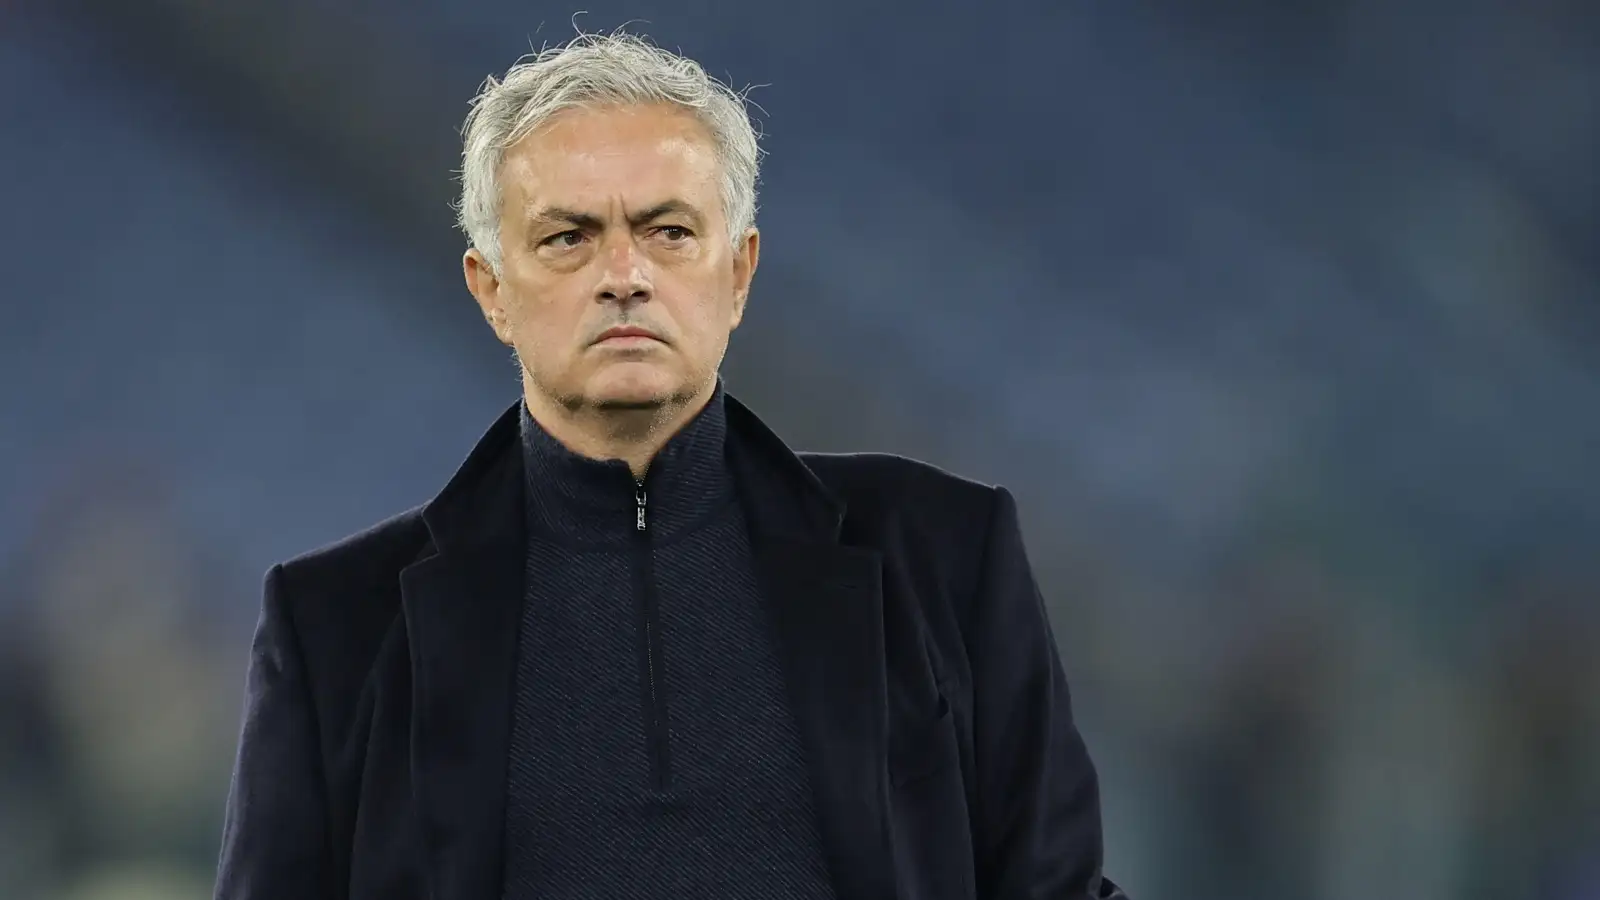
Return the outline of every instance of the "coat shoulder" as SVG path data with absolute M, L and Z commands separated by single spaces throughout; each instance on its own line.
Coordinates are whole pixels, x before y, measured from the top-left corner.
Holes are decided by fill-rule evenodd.
M 974 591 L 1001 488 L 959 475 L 929 463 L 888 453 L 806 454 L 800 458 L 845 505 L 844 540 L 917 562 L 912 573 L 927 597 L 937 596 L 957 605 Z
M 276 588 L 266 600 L 280 605 L 310 657 L 372 655 L 400 612 L 399 572 L 419 557 L 430 541 L 419 506 L 388 518 L 334 542 L 276 565 Z
M 418 506 L 392 516 L 333 542 L 298 555 L 279 564 L 285 580 L 300 589 L 296 592 L 322 593 L 318 588 L 335 588 L 344 590 L 370 578 L 375 584 L 393 580 L 398 571 L 414 560 L 428 541 L 428 533 L 421 515 L 423 507 Z
M 913 610 L 926 639 L 930 662 L 939 681 L 957 684 L 970 681 L 970 666 L 965 660 L 966 633 L 970 627 L 995 513 L 1000 507 L 1003 488 L 956 474 L 926 462 L 886 453 L 821 454 L 803 453 L 800 458 L 846 506 L 842 539 L 847 543 L 883 553 L 886 577 L 893 583 L 884 596 L 898 598 L 899 608 Z
M 996 486 L 954 473 L 930 463 L 894 454 L 877 452 L 845 453 L 805 452 L 798 454 L 803 462 L 856 513 L 879 514 L 914 511 L 932 515 L 935 521 L 976 517 L 981 523 L 994 503 Z

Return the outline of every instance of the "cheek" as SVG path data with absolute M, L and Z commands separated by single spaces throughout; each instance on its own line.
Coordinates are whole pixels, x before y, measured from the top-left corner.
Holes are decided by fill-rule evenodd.
M 721 340 L 723 336 L 721 332 L 725 330 L 732 305 L 731 296 L 723 285 L 717 283 L 698 293 L 691 312 L 696 342 L 705 345 L 711 345 Z
M 735 280 L 731 265 L 725 260 L 718 260 L 718 264 L 705 277 L 695 295 L 698 299 L 697 305 L 697 315 L 707 322 L 725 325 L 727 319 L 735 305 L 734 290 Z
M 514 300 L 508 304 L 508 315 L 514 327 L 515 342 L 521 347 L 540 350 L 545 353 L 560 352 L 568 348 L 582 322 L 585 310 L 581 299 L 574 299 L 571 289 L 563 292 L 559 284 L 531 283 L 525 280 L 518 284 Z

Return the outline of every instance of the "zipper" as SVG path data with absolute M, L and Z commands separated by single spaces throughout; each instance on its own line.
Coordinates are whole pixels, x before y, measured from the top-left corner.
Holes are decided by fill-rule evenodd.
M 635 480 L 635 543 L 634 562 L 635 592 L 640 614 L 640 663 L 644 683 L 643 710 L 647 752 L 651 773 L 651 783 L 658 791 L 670 787 L 670 762 L 666 704 L 663 694 L 662 658 L 658 605 L 653 574 L 653 557 L 647 519 L 647 494 L 642 480 Z

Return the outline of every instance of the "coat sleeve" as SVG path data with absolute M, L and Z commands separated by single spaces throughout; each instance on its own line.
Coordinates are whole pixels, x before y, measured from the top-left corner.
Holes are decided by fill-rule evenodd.
M 1005 489 L 997 487 L 968 632 L 968 652 L 972 669 L 974 762 L 977 779 L 974 839 L 979 900 L 1127 900 L 1126 895 L 1102 875 L 1103 849 L 1097 775 L 1073 719 L 1068 686 L 1043 603 L 1024 548 L 1014 500 Z
M 325 792 L 316 720 L 296 633 L 285 608 L 283 568 L 275 565 L 266 575 L 263 608 L 254 637 L 247 675 L 243 722 L 226 808 L 215 894 L 216 900 L 333 900 L 336 896 L 331 870 Z

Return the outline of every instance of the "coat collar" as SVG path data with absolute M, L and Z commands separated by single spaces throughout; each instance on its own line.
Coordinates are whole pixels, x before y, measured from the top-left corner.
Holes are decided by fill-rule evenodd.
M 727 451 L 743 490 L 757 494 L 762 501 L 776 501 L 773 506 L 748 501 L 751 529 L 765 535 L 794 537 L 837 542 L 847 506 L 755 413 L 731 394 L 725 394 Z M 512 486 L 506 480 L 523 472 L 522 459 L 516 458 L 520 430 L 521 402 L 513 404 L 493 423 L 439 494 L 423 508 L 422 513 L 435 549 L 440 552 L 502 542 L 514 509 L 503 516 L 484 514 L 498 511 Z
M 431 894 L 441 900 L 493 900 L 501 894 L 508 747 L 525 571 L 524 472 L 519 442 L 520 404 L 514 404 L 493 424 L 441 493 L 422 512 L 435 551 L 402 571 L 401 584 L 413 666 L 413 774 L 426 847 Z M 747 406 L 726 396 L 728 459 L 751 535 L 760 585 L 773 615 L 790 701 L 805 746 L 823 845 L 839 900 L 866 900 L 894 895 L 887 815 L 886 722 L 881 566 L 879 554 L 839 542 L 847 506 Z

